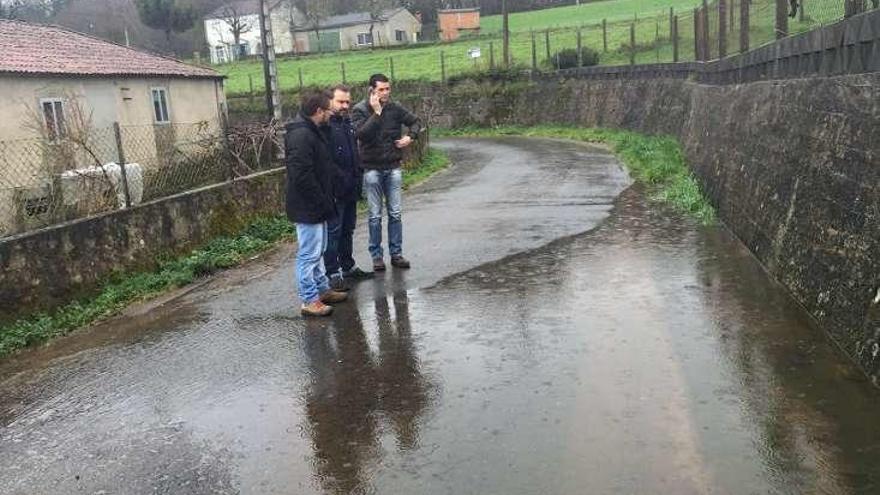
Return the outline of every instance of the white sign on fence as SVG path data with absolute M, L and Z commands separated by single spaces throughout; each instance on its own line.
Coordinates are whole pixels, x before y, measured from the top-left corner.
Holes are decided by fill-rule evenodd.
M 475 48 L 470 48 L 468 51 L 468 56 L 475 59 L 481 57 L 481 51 L 480 47 L 473 47 Z

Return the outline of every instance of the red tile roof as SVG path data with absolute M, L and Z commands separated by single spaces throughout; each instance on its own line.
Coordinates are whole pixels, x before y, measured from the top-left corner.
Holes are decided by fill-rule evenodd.
M 200 78 L 223 78 L 214 70 L 186 64 L 175 59 L 154 54 L 127 47 L 55 26 L 43 25 L 11 20 L 0 20 L 0 73 L 43 75 L 117 76 L 146 76 Z

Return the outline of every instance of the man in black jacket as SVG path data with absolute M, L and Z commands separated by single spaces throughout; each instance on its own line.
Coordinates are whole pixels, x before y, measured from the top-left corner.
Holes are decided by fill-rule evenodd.
M 331 88 L 332 96 L 330 107 L 333 114 L 330 118 L 328 127 L 323 128 L 327 134 L 330 153 L 338 172 L 333 188 L 336 203 L 337 219 L 328 223 L 329 239 L 327 249 L 324 255 L 324 262 L 330 281 L 331 288 L 337 291 L 348 291 L 347 280 L 368 278 L 372 276 L 372 272 L 366 272 L 357 267 L 353 255 L 353 234 L 356 224 L 357 202 L 360 197 L 362 188 L 362 173 L 355 132 L 350 116 L 351 95 L 348 86 L 338 85 Z
M 328 93 L 316 93 L 304 97 L 299 114 L 286 126 L 285 145 L 285 159 L 287 171 L 287 187 L 286 210 L 289 219 L 296 224 L 298 247 L 296 259 L 296 268 L 299 296 L 302 301 L 301 314 L 308 316 L 326 316 L 332 312 L 332 307 L 326 304 L 345 301 L 347 294 L 331 290 L 325 272 L 322 256 L 327 244 L 327 222 L 334 219 L 336 214 L 332 188 L 333 179 L 336 172 L 328 151 L 328 144 L 319 127 L 326 124 L 331 114 Z
M 392 265 L 399 268 L 410 268 L 410 262 L 403 256 L 402 247 L 401 196 L 402 181 L 401 162 L 403 151 L 418 135 L 421 129 L 418 118 L 403 107 L 390 99 L 391 86 L 387 76 L 376 74 L 370 77 L 370 97 L 354 106 L 353 120 L 359 141 L 362 165 L 364 169 L 364 184 L 369 210 L 369 249 L 375 271 L 385 270 L 382 245 L 382 209 L 383 199 L 387 202 L 388 214 L 388 245 Z M 402 135 L 402 126 L 409 128 L 409 135 Z

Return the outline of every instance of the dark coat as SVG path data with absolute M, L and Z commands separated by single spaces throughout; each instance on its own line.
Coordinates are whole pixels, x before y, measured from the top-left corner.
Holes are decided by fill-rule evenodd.
M 394 142 L 402 137 L 402 126 L 406 125 L 409 129 L 409 135 L 413 140 L 417 139 L 422 127 L 418 118 L 396 102 L 390 101 L 385 105 L 380 115 L 375 114 L 368 100 L 363 100 L 354 106 L 352 113 L 352 118 L 360 145 L 360 154 L 363 168 L 370 169 L 384 170 L 398 168 L 403 156 L 403 151 L 395 146 Z
M 333 116 L 330 120 L 329 126 L 321 129 L 325 131 L 332 159 L 338 170 L 338 175 L 334 178 L 333 191 L 336 200 L 344 202 L 356 201 L 361 196 L 362 182 L 362 171 L 354 128 L 350 118 L 338 116 Z
M 315 224 L 334 219 L 336 215 L 332 187 L 333 178 L 335 171 L 328 149 L 328 144 L 324 135 L 310 119 L 298 113 L 296 118 L 286 126 L 285 143 L 285 162 L 287 170 L 287 187 L 286 210 L 288 218 L 295 223 Z

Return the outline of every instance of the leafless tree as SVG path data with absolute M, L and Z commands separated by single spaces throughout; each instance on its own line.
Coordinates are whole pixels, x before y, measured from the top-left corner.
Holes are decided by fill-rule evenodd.
M 240 46 L 241 35 L 250 31 L 254 27 L 252 22 L 247 15 L 242 13 L 235 3 L 231 2 L 227 2 L 222 8 L 221 13 L 223 22 L 228 26 L 233 37 L 234 45 L 233 58 L 237 58 L 241 55 Z

